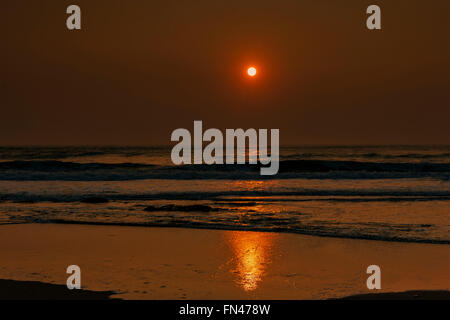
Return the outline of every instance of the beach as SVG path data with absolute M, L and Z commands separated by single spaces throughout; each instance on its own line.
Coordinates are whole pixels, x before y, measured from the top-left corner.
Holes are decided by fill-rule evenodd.
M 166 318 L 263 315 L 263 305 L 274 304 L 267 318 L 289 318 L 311 313 L 302 307 L 309 305 L 314 316 L 335 308 L 317 307 L 325 301 L 360 300 L 450 300 L 450 83 L 449 0 L 437 0 L 428 5 L 421 0 L 364 2 L 312 1 L 60 1 L 2 1 L 0 5 L 4 32 L 0 54 L 2 62 L 0 137 L 0 300 L 142 300 L 123 314 L 124 319 L 139 312 L 150 318 L 162 311 Z M 57 310 L 40 301 L 37 308 L 14 307 L 14 311 L 43 309 L 47 313 Z M 365 313 L 395 316 L 378 305 Z M 416 310 L 396 304 L 400 319 Z M 103 318 L 105 309 L 118 316 L 117 308 L 96 308 Z M 343 314 L 364 317 L 352 306 Z M 82 313 L 76 306 L 69 312 Z M 143 313 L 134 308 L 142 304 Z
M 0 261 L 0 280 L 31 281 L 64 286 L 67 278 L 66 269 L 69 265 L 78 265 L 81 269 L 81 283 L 84 290 L 112 292 L 111 298 L 126 299 L 332 299 L 364 294 L 432 290 L 441 290 L 437 297 L 445 298 L 445 291 L 450 290 L 450 247 L 446 245 L 332 238 L 283 233 L 175 228 L 43 224 L 11 224 L 0 226 Z M 381 267 L 381 290 L 368 290 L 366 286 L 366 267 L 374 264 Z

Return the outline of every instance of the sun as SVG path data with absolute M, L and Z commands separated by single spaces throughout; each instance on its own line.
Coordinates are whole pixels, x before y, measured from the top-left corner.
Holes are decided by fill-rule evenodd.
M 255 76 L 257 72 L 256 68 L 252 67 L 251 67 L 249 68 L 248 68 L 247 72 L 249 76 L 253 77 Z

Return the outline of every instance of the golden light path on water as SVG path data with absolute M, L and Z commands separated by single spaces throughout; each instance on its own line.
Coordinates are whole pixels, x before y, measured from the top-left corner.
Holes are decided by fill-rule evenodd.
M 230 271 L 235 274 L 236 278 L 235 282 L 246 291 L 252 291 L 257 289 L 262 280 L 267 269 L 271 262 L 274 241 L 277 235 L 275 233 L 259 232 L 248 232 L 234 231 L 226 233 L 226 239 L 229 243 L 234 255 L 233 261 L 236 266 Z M 248 190 L 255 190 L 264 189 L 265 181 L 251 181 L 239 181 L 234 183 Z M 260 215 L 264 214 L 264 206 L 255 205 L 250 208 L 240 207 L 244 210 L 242 214 Z M 246 209 L 251 209 L 252 213 L 246 212 Z
M 236 278 L 235 282 L 246 291 L 252 291 L 258 288 L 259 284 L 263 279 L 265 273 L 271 262 L 272 248 L 277 235 L 273 233 L 251 232 L 246 232 L 234 231 L 226 234 L 227 239 L 229 242 L 234 253 L 235 267 L 232 272 L 236 274 Z

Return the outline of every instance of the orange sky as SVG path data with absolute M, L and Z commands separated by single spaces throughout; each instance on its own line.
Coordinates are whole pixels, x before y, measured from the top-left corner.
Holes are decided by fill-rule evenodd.
M 65 26 L 67 2 L 58 0 L 36 1 L 6 0 L 0 3 L 1 30 L 2 34 L 0 103 L 2 110 L 0 121 L 0 145 L 61 144 L 170 144 L 170 132 L 179 127 L 192 128 L 194 120 L 203 120 L 204 127 L 229 128 L 279 128 L 281 144 L 417 144 L 450 142 L 450 80 L 450 47 L 448 39 L 450 3 L 446 0 L 436 0 L 431 3 L 416 0 L 374 1 L 349 0 L 343 5 L 333 0 L 223 1 L 201 0 L 196 1 L 74 0 L 82 9 L 82 31 L 68 31 Z M 382 7 L 382 31 L 368 31 L 365 26 L 365 7 L 376 3 Z M 246 77 L 246 71 L 252 65 L 258 68 L 257 78 Z

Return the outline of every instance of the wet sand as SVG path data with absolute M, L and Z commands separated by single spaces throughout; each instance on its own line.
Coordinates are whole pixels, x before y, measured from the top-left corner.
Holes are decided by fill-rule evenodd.
M 390 299 L 425 299 L 431 295 L 437 298 L 447 298 L 450 287 L 450 246 L 446 245 L 391 242 L 318 237 L 288 234 L 235 231 L 107 226 L 40 224 L 0 225 L 0 279 L 41 282 L 42 295 L 46 296 L 44 286 L 65 285 L 67 277 L 66 271 L 67 265 L 80 265 L 83 290 L 102 291 L 102 297 L 108 297 L 111 291 L 116 292 L 110 297 L 128 299 L 322 299 L 339 298 L 364 294 L 353 298 L 373 299 L 374 292 L 366 288 L 366 267 L 372 264 L 380 265 L 382 289 L 376 291 L 377 298 Z M 6 282 L 0 280 L 0 297 L 8 296 Z M 19 294 L 29 283 L 15 282 L 15 294 Z M 424 292 L 424 290 L 441 290 L 442 292 Z

